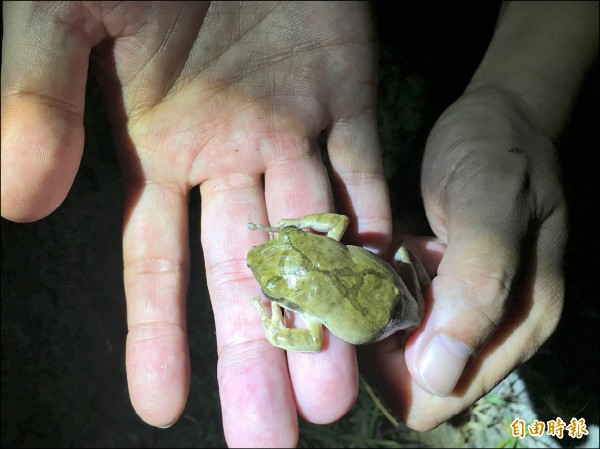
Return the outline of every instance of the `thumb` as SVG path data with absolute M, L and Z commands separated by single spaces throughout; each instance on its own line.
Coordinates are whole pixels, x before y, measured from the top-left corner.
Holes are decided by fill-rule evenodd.
M 501 182 L 506 176 L 487 170 L 484 184 L 472 179 L 473 183 L 454 195 L 444 198 L 447 235 L 447 248 L 428 293 L 428 309 L 424 324 L 412 338 L 407 347 L 406 358 L 409 371 L 420 387 L 434 395 L 445 396 L 451 393 L 458 382 L 467 364 L 494 335 L 505 322 L 515 317 L 511 310 L 522 310 L 529 295 L 523 293 L 522 286 L 535 278 L 536 253 L 535 243 L 544 233 L 542 223 L 536 217 L 532 201 L 527 198 L 527 176 L 518 177 L 524 182 Z M 555 246 L 556 262 L 560 262 L 560 246 Z
M 83 118 L 85 90 L 89 55 L 92 45 L 89 35 L 88 17 L 77 2 L 6 2 L 3 6 L 4 32 L 2 54 L 1 110 L 2 114 L 1 153 L 1 216 L 14 221 L 27 222 L 43 218 L 59 206 L 69 191 L 80 163 L 84 141 Z
M 471 235 L 468 241 L 449 245 L 438 271 L 438 275 L 432 282 L 430 293 L 430 307 L 424 328 L 407 351 L 407 363 L 413 377 L 422 388 L 433 394 L 445 396 L 454 389 L 467 363 L 489 339 L 502 322 L 508 306 L 509 296 L 515 279 L 517 263 L 516 247 L 510 242 L 502 241 L 482 231 L 476 235 Z

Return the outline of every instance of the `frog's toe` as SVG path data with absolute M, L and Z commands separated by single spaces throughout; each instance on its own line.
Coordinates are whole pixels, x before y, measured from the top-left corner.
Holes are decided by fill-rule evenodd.
M 249 301 L 254 304 L 263 322 L 264 323 L 269 321 L 270 319 L 263 307 L 262 308 L 260 297 L 254 297 Z
M 394 260 L 395 260 L 402 263 L 412 264 L 412 262 L 408 249 L 403 245 L 401 245 L 396 252 L 394 256 Z

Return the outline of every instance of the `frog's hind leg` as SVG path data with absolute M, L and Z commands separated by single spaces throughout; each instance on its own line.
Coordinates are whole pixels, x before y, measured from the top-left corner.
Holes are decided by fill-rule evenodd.
M 431 280 L 420 260 L 405 246 L 401 245 L 394 256 L 395 261 L 400 264 L 405 264 L 410 267 L 416 276 L 419 287 L 423 291 L 428 287 L 431 282 Z
M 425 269 L 419 259 L 405 246 L 401 244 L 394 256 L 395 268 L 398 273 L 403 280 L 406 286 L 416 302 L 417 309 L 415 322 L 420 323 L 423 316 L 425 307 L 423 293 L 429 285 L 431 281 Z
M 322 323 L 319 321 L 301 314 L 307 326 L 306 328 L 289 328 L 285 326 L 280 305 L 271 300 L 271 318 L 266 312 L 260 303 L 260 298 L 256 297 L 251 300 L 256 307 L 262 321 L 266 336 L 270 343 L 277 347 L 287 350 L 302 352 L 316 352 L 320 350 L 322 346 Z

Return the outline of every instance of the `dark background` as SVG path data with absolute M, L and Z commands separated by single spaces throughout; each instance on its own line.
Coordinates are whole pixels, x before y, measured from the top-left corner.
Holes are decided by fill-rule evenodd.
M 193 446 L 224 446 L 217 389 L 214 326 L 207 293 L 199 235 L 200 204 L 197 189 L 190 196 L 190 240 L 192 268 L 188 296 L 188 316 L 192 362 L 192 383 L 188 405 L 179 423 L 167 431 L 152 428 L 139 420 L 129 402 L 125 373 L 124 343 L 126 336 L 125 303 L 122 274 L 121 228 L 123 197 L 121 179 L 99 91 L 93 80 L 89 82 L 85 117 L 86 141 L 82 165 L 67 199 L 52 215 L 33 224 L 16 224 L 2 219 L 1 278 L 1 376 L 1 446 L 84 446 L 88 447 Z M 463 4 L 428 2 L 400 6 L 382 2 L 376 8 L 381 44 L 380 122 L 384 157 L 391 157 L 406 176 L 389 182 L 396 211 L 411 207 L 416 220 L 423 218 L 418 189 L 419 160 L 428 131 L 439 114 L 461 94 L 490 41 L 499 5 L 498 1 Z M 543 387 L 539 395 L 540 407 L 547 407 L 549 395 L 566 417 L 585 417 L 588 423 L 598 423 L 598 288 L 595 282 L 600 272 L 598 250 L 598 71 L 596 65 L 585 87 L 559 147 L 570 214 L 570 235 L 565 262 L 566 296 L 563 318 L 557 332 L 527 365 L 532 386 Z

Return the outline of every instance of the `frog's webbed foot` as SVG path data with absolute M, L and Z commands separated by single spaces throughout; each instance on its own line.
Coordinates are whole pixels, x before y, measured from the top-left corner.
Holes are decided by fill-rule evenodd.
M 307 325 L 307 328 L 288 328 L 285 326 L 281 308 L 276 302 L 271 301 L 271 318 L 266 312 L 260 303 L 260 298 L 256 297 L 251 300 L 256 307 L 262 321 L 266 336 L 270 343 L 277 347 L 287 350 L 302 352 L 316 352 L 320 350 L 322 346 L 322 324 L 318 321 L 303 315 L 302 316 Z
M 294 226 L 300 229 L 312 229 L 318 232 L 322 232 L 326 233 L 328 237 L 340 241 L 349 223 L 348 217 L 344 215 L 331 213 L 313 213 L 298 219 L 283 219 L 278 222 L 277 226 L 281 228 L 287 226 Z

